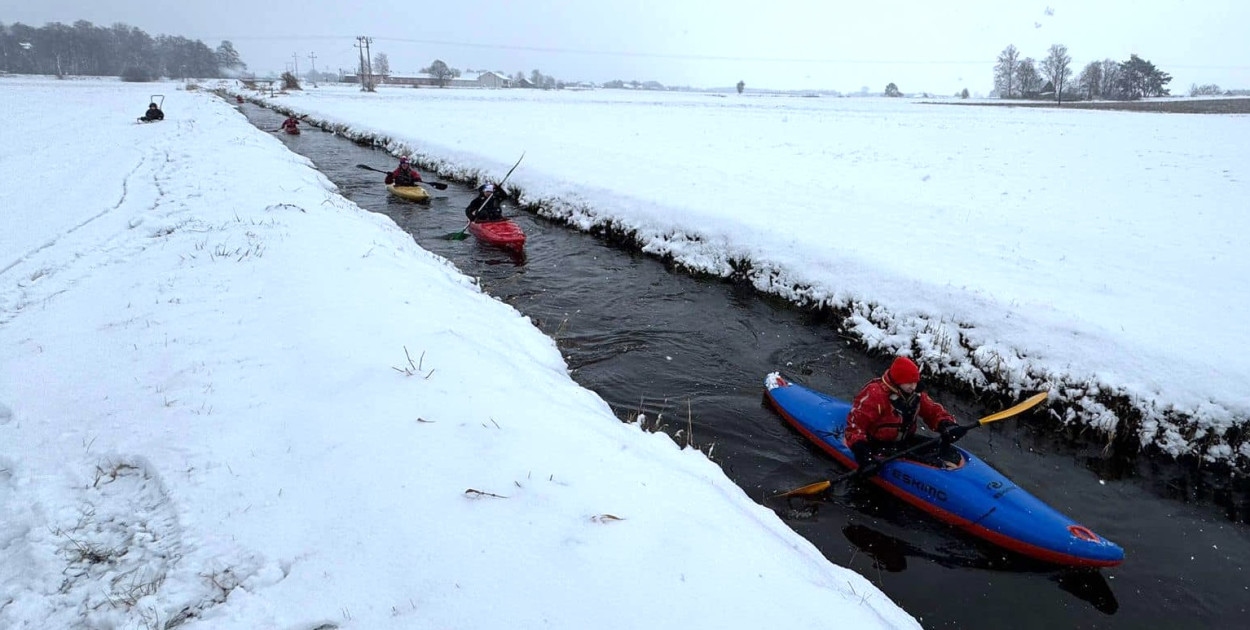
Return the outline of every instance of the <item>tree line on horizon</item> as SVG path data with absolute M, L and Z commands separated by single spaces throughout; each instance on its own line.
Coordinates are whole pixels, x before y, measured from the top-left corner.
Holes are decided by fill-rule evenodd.
M 1055 43 L 1049 48 L 1045 57 L 1039 63 L 1031 57 L 1021 58 L 1021 52 L 1013 45 L 1009 45 L 998 55 L 994 70 L 994 95 L 1006 99 L 1018 98 L 1033 99 L 1053 94 L 1053 98 L 1061 103 L 1066 95 L 1072 100 L 1080 99 L 1137 100 L 1147 97 L 1167 96 L 1171 93 L 1166 86 L 1173 78 L 1149 61 L 1133 53 L 1128 60 L 1119 62 L 1109 59 L 1088 63 L 1074 80 L 1071 57 L 1066 46 Z
M 526 83 L 534 87 L 546 89 L 562 89 L 566 86 L 565 82 L 544 74 L 539 69 L 534 69 L 528 75 L 522 71 L 511 74 L 501 70 L 492 71 L 519 84 Z M 460 77 L 463 73 L 460 69 L 451 66 L 441 59 L 436 59 L 427 66 L 422 68 L 418 71 L 434 78 L 440 87 L 445 87 L 452 79 Z M 386 79 L 392 76 L 389 56 L 383 52 L 379 52 L 374 55 L 369 71 L 372 75 Z M 475 72 L 469 69 L 463 72 Z
M 541 89 L 564 89 L 568 86 L 585 85 L 580 83 L 567 82 L 545 74 L 538 69 L 534 69 L 527 74 L 523 71 L 518 71 L 512 74 L 497 70 L 495 72 L 512 80 L 517 85 L 525 85 Z M 436 79 L 440 86 L 445 86 L 453 79 L 461 76 L 462 72 L 440 59 L 436 59 L 428 66 L 421 68 L 419 72 L 427 74 Z M 611 89 L 666 90 L 672 89 L 656 81 L 637 81 L 613 80 L 602 83 L 600 87 Z M 391 76 L 389 56 L 385 53 L 378 52 L 372 61 L 372 71 L 375 76 L 386 77 Z M 740 86 L 739 93 L 743 90 Z
M 233 75 L 245 70 L 246 66 L 229 40 L 223 42 L 214 50 L 199 40 L 191 40 L 180 36 L 160 35 L 153 37 L 139 28 L 120 23 L 107 27 L 97 26 L 88 21 L 80 20 L 70 25 L 57 22 L 35 28 L 18 22 L 10 25 L 0 24 L 0 71 L 15 74 L 118 76 L 129 81 L 149 81 L 160 77 L 179 78 L 216 78 Z

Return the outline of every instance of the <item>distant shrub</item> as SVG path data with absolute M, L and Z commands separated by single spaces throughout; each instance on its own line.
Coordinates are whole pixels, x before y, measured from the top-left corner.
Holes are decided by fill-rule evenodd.
M 1222 95 L 1224 92 L 1218 85 L 1214 84 L 1199 85 L 1195 84 L 1191 84 L 1190 92 L 1190 96 L 1211 96 Z
M 121 80 L 128 82 L 151 82 L 156 78 L 146 69 L 139 66 L 128 66 L 121 74 Z
M 294 74 L 290 72 L 285 72 L 281 75 L 282 87 L 283 90 L 301 90 L 300 82 Z

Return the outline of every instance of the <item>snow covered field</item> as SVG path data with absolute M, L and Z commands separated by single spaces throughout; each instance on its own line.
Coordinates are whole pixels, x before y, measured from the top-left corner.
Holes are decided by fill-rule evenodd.
M 881 98 L 799 98 L 618 91 L 564 92 L 387 88 L 367 95 L 350 86 L 324 86 L 262 100 L 358 137 L 378 139 L 395 152 L 413 153 L 446 177 L 500 176 L 524 150 L 525 162 L 511 180 L 540 212 L 586 229 L 607 225 L 633 232 L 645 250 L 708 273 L 744 278 L 759 288 L 799 302 L 849 309 L 851 333 L 878 349 L 911 353 L 926 367 L 983 389 L 1017 394 L 1048 387 L 1064 420 L 1131 435 L 1172 455 L 1190 454 L 1248 469 L 1250 445 L 1229 429 L 1250 419 L 1250 329 L 1243 320 L 1250 307 L 1250 255 L 1242 236 L 1250 231 L 1250 118 L 991 107 L 957 107 Z
M 749 498 L 701 454 L 617 420 L 600 397 L 573 384 L 555 344 L 509 306 L 480 293 L 473 281 L 419 247 L 387 218 L 358 209 L 310 165 L 216 97 L 166 85 L 0 77 L 0 109 L 10 116 L 0 147 L 0 584 L 0 628 L 572 628 L 916 627 L 916 622 L 858 574 L 829 564 L 815 548 Z M 531 194 L 580 194 L 641 224 L 677 229 L 692 220 L 636 195 L 561 171 L 582 153 L 561 157 L 535 142 L 520 175 Z M 430 115 L 426 105 L 400 99 L 393 107 L 413 108 L 412 140 L 434 127 L 446 159 L 492 168 L 515 159 L 525 136 L 500 133 L 503 120 L 472 125 L 473 116 Z M 669 193 L 687 187 L 735 204 L 755 187 L 678 170 L 653 184 Z M 344 108 L 347 116 L 374 105 L 343 92 L 338 99 L 303 98 L 300 105 Z M 152 91 L 167 94 L 164 123 L 135 124 Z M 779 232 L 743 242 L 748 248 L 783 238 Z M 716 234 L 736 224 L 720 220 L 707 227 Z M 828 181 L 812 200 L 830 197 Z M 449 113 L 457 102 L 435 99 Z

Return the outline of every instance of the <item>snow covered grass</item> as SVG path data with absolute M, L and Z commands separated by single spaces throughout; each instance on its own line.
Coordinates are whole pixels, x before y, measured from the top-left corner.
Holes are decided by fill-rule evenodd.
M 215 96 L 162 84 L 0 78 L 0 108 L 14 119 L 0 145 L 0 208 L 0 537 L 0 628 L 529 628 L 828 627 L 917 627 L 917 623 L 859 575 L 828 563 L 816 549 L 749 497 L 699 452 L 618 421 L 602 398 L 574 384 L 553 341 L 443 260 L 423 250 L 389 219 L 351 204 L 313 167 Z M 165 122 L 135 124 L 154 90 L 167 94 Z
M 259 100 L 398 153 L 412 154 L 443 176 L 475 181 L 503 173 L 523 150 L 526 162 L 511 179 L 532 209 L 580 229 L 615 235 L 692 270 L 741 281 L 805 306 L 835 310 L 844 316 L 846 332 L 873 350 L 911 354 L 931 373 L 979 392 L 1010 397 L 1049 387 L 1057 420 L 1174 455 L 1250 468 L 1250 447 L 1241 430 L 1250 415 L 1250 329 L 1242 320 L 1250 308 L 1250 255 L 1238 235 L 1250 228 L 1248 116 L 1198 116 L 923 104 L 902 99 L 755 98 L 685 93 L 495 91 L 386 88 L 367 95 L 349 86 L 328 86 Z

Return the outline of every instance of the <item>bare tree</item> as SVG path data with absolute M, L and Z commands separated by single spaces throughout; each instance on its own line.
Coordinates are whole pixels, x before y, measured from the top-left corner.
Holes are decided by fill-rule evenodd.
M 994 82 L 1001 98 L 1012 98 L 1015 93 L 1019 59 L 1019 51 L 1012 45 L 1008 45 L 999 55 L 994 70 Z
M 1120 64 L 1114 60 L 1108 59 L 1104 59 L 1101 63 L 1101 70 L 1099 93 L 1102 98 L 1119 98 L 1120 68 Z
M 1049 48 L 1047 56 L 1042 62 L 1041 69 L 1043 76 L 1051 82 L 1055 90 L 1056 101 L 1061 104 L 1063 89 L 1070 79 L 1072 72 L 1070 67 L 1071 63 L 1071 58 L 1065 45 L 1055 44 Z
M 1018 63 L 1017 70 L 1017 76 L 1020 87 L 1021 95 L 1025 98 L 1035 98 L 1040 92 L 1043 86 L 1043 80 L 1036 67 L 1034 58 L 1026 57 Z
M 385 53 L 379 52 L 374 55 L 373 69 L 374 73 L 381 76 L 384 82 L 388 79 L 391 73 L 389 62 L 389 56 Z
M 1190 92 L 1190 96 L 1214 96 L 1223 94 L 1223 90 L 1216 84 L 1207 84 L 1201 85 L 1195 84 L 1191 84 Z
M 1095 61 L 1086 65 L 1077 79 L 1077 86 L 1084 94 L 1086 98 L 1093 100 L 1101 97 L 1102 75 L 1102 63 Z

